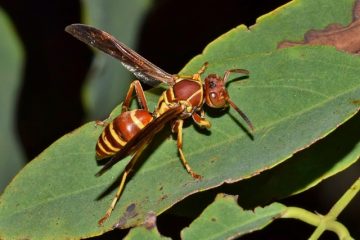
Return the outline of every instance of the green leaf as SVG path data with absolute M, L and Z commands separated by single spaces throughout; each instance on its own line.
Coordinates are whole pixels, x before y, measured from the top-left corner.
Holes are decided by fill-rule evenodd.
M 88 119 L 101 119 L 105 116 L 124 98 L 127 91 L 127 87 L 130 83 L 133 77 L 119 62 L 111 57 L 106 55 L 99 51 L 95 51 L 95 57 L 91 68 L 88 75 L 87 83 L 83 90 L 83 101 L 87 109 Z M 130 47 L 134 48 L 136 45 L 136 40 L 139 29 L 146 11 L 150 7 L 151 0 L 116 1 L 118 0 L 96 1 L 83 0 L 85 22 L 110 33 Z
M 357 115 L 341 126 L 334 132 L 324 139 L 314 144 L 310 148 L 300 152 L 290 159 L 282 164 L 253 178 L 240 182 L 232 186 L 228 190 L 233 191 L 241 196 L 240 203 L 243 207 L 250 206 L 255 206 L 260 203 L 265 203 L 304 191 L 314 186 L 323 180 L 347 168 L 358 161 L 360 157 L 360 136 L 356 133 L 360 133 L 360 114 Z M 255 188 L 258 194 L 252 194 Z
M 192 73 L 198 70 L 198 66 L 207 61 L 211 64 L 214 62 L 218 62 L 223 59 L 238 58 L 240 61 L 236 67 L 243 67 L 241 63 L 246 58 L 251 55 L 273 51 L 277 48 L 278 43 L 284 40 L 299 41 L 303 40 L 305 33 L 311 29 L 322 29 L 332 23 L 337 23 L 345 25 L 351 22 L 355 0 L 342 0 L 340 5 L 339 1 L 331 0 L 318 0 L 314 1 L 308 0 L 294 0 L 271 12 L 258 18 L 255 25 L 248 28 L 243 25 L 238 26 L 220 37 L 208 45 L 202 54 L 195 57 L 181 72 L 184 73 Z M 321 8 L 321 13 L 318 12 Z
M 152 239 L 156 240 L 161 239 L 172 239 L 170 238 L 164 237 L 159 233 L 157 228 L 156 227 L 156 215 L 153 213 L 149 213 L 144 225 L 131 229 L 127 236 L 123 239 L 126 240 L 134 240 L 138 239 L 140 240 L 147 239 L 152 240 Z
M 324 137 L 358 112 L 360 91 L 359 69 L 360 59 L 328 47 L 301 47 L 261 52 L 254 38 L 254 43 L 249 42 L 245 48 L 254 50 L 254 54 L 240 54 L 244 40 L 239 35 L 252 33 L 240 27 L 218 39 L 199 57 L 195 58 L 186 69 L 192 69 L 194 73 L 208 56 L 210 65 L 208 72 L 222 74 L 226 69 L 241 68 L 251 70 L 250 79 L 243 81 L 232 81 L 228 87 L 231 98 L 250 118 L 256 129 L 253 140 L 242 127 L 242 121 L 235 111 L 208 111 L 208 117 L 213 125 L 211 132 L 205 133 L 192 126 L 187 126 L 184 130 L 184 152 L 192 168 L 203 176 L 202 181 L 195 181 L 183 168 L 177 154 L 176 141 L 167 137 L 171 133 L 167 128 L 156 138 L 142 156 L 142 163 L 135 171 L 113 213 L 103 227 L 97 226 L 97 222 L 103 215 L 110 203 L 118 183 L 117 178 L 130 158 L 125 158 L 100 178 L 93 176 L 99 169 L 95 160 L 95 144 L 102 129 L 90 123 L 61 138 L 25 167 L 4 192 L 0 199 L 0 238 L 5 239 L 34 238 L 38 239 L 59 238 L 82 238 L 98 235 L 111 229 L 112 225 L 122 219 L 120 227 L 124 228 L 142 224 L 148 212 L 161 213 L 190 194 L 218 186 L 225 182 L 234 182 L 250 177 L 279 164 L 297 152 Z M 295 1 L 272 16 L 268 15 L 273 24 L 279 24 L 275 19 L 290 11 L 293 18 L 305 17 L 301 8 L 313 5 L 313 1 Z M 333 9 L 332 14 L 321 14 L 321 21 L 325 23 L 337 21 L 337 17 L 351 11 L 350 3 L 339 9 L 337 1 L 320 1 L 328 8 Z M 135 206 L 136 215 L 126 216 L 126 209 L 130 206 Z M 155 105 L 159 95 L 148 95 L 149 104 Z M 279 18 L 285 26 L 292 18 Z M 223 56 L 232 48 L 232 57 Z M 260 22 L 265 23 L 266 17 Z
M 102 229 L 97 226 L 97 221 L 103 214 L 113 196 L 109 194 L 99 200 L 98 198 L 115 180 L 129 159 L 123 160 L 102 177 L 96 178 L 92 175 L 100 168 L 96 167 L 94 146 L 101 131 L 100 127 L 94 127 L 94 123 L 90 123 L 57 141 L 24 169 L 9 186 L 1 197 L 0 208 L 0 232 L 2 238 L 20 238 L 24 236 L 39 238 L 45 238 L 55 235 L 59 237 L 92 236 L 107 230 L 124 214 L 126 208 L 132 204 L 136 205 L 137 215 L 127 220 L 122 227 L 127 227 L 142 223 L 145 214 L 150 210 L 159 214 L 189 194 L 217 186 L 223 182 L 232 182 L 245 178 L 272 167 L 289 157 L 292 153 L 322 137 L 355 113 L 359 109 L 351 103 L 360 93 L 359 71 L 356 66 L 360 63 L 360 59 L 325 47 L 311 48 L 304 47 L 288 49 L 265 55 L 261 58 L 262 67 L 255 70 L 257 77 L 252 81 L 231 84 L 230 93 L 236 103 L 243 99 L 256 99 L 252 102 L 243 101 L 242 108 L 249 114 L 257 129 L 254 141 L 239 128 L 236 115 L 225 114 L 219 118 L 212 118 L 213 126 L 210 136 L 200 133 L 193 127 L 185 128 L 185 153 L 193 169 L 201 173 L 205 177 L 200 181 L 195 181 L 184 170 L 176 153 L 175 141 L 160 136 L 143 156 L 144 163 L 128 183 L 123 195 L 110 219 Z M 281 82 L 274 72 L 284 65 L 284 57 L 289 71 L 281 71 Z M 318 55 L 327 55 L 331 61 L 318 63 Z M 337 77 L 331 78 L 335 72 L 347 81 L 339 83 Z M 299 74 L 309 72 L 316 67 L 317 75 Z M 301 69 L 294 79 L 289 77 L 294 75 L 295 69 Z M 253 65 L 250 57 L 245 64 Z M 151 152 L 156 145 L 156 151 Z M 37 225 L 32 224 L 36 219 Z M 333 69 L 334 73 L 327 70 Z M 46 227 L 49 231 L 42 230 Z
M 212 191 L 202 192 L 189 197 L 171 209 L 172 213 L 182 216 L 194 217 L 200 213 L 201 209 L 212 201 L 217 192 L 223 192 L 240 196 L 238 203 L 245 208 L 252 208 L 256 206 L 266 204 L 306 190 L 314 186 L 323 180 L 347 168 L 358 161 L 360 154 L 360 136 L 354 133 L 360 132 L 360 114 L 356 115 L 325 138 L 317 142 L 310 147 L 299 152 L 286 161 L 260 174 L 236 183 L 224 185 Z M 253 193 L 256 188 L 256 194 Z
M 23 153 L 18 141 L 15 130 L 15 113 L 17 92 L 21 81 L 21 76 L 23 60 L 23 50 L 19 40 L 11 23 L 4 11 L 0 7 L 0 27 L 1 31 L 0 52 L 0 116 L 0 153 L 0 193 L 8 183 L 22 167 L 24 163 L 24 158 Z
M 283 205 L 278 203 L 274 203 L 263 208 L 259 207 L 253 210 L 243 210 L 237 203 L 237 198 L 233 196 L 218 194 L 214 202 L 205 209 L 201 215 L 190 224 L 190 226 L 182 231 L 181 235 L 183 240 L 190 239 L 233 239 L 263 228 L 282 215 L 286 211 L 286 207 Z

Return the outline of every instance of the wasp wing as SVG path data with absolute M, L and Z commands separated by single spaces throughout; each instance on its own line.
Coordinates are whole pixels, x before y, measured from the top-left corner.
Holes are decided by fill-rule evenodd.
M 184 107 L 180 105 L 173 108 L 171 108 L 163 114 L 151 122 L 147 125 L 136 135 L 129 141 L 126 144 L 115 156 L 110 159 L 96 175 L 97 176 L 101 175 L 110 168 L 118 162 L 127 156 L 136 152 L 136 155 L 141 154 L 136 151 L 141 151 L 146 148 L 146 147 L 157 133 L 162 130 L 166 123 L 176 118 L 180 113 L 184 111 Z
M 137 78 L 143 82 L 152 86 L 156 86 L 162 82 L 168 84 L 172 86 L 175 82 L 174 76 L 166 72 L 144 58 L 133 50 L 128 47 L 124 44 L 119 41 L 114 37 L 106 32 L 90 26 L 82 24 L 73 24 L 66 27 L 65 31 L 69 33 L 81 41 L 106 53 L 121 61 L 122 65 L 127 69 L 133 73 Z

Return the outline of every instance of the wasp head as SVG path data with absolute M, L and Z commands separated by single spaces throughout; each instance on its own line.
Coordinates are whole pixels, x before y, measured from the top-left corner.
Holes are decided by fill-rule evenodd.
M 246 122 L 253 131 L 253 126 L 248 118 L 235 104 L 231 99 L 226 89 L 225 85 L 230 73 L 237 73 L 248 74 L 249 72 L 243 69 L 235 69 L 231 70 L 227 70 L 223 78 L 215 74 L 208 75 L 205 79 L 204 92 L 205 98 L 205 102 L 209 107 L 216 108 L 225 108 L 229 106 L 229 105 L 237 111 Z
M 209 74 L 205 79 L 205 101 L 208 106 L 214 108 L 223 108 L 228 106 L 229 105 L 227 99 L 229 99 L 229 96 L 227 91 L 225 87 L 225 83 L 223 78 L 215 74 Z

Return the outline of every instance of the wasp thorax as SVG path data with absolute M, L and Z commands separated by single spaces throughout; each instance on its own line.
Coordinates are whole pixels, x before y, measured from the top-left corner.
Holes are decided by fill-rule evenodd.
M 205 101 L 208 106 L 215 108 L 220 108 L 227 107 L 228 105 L 227 99 L 229 98 L 225 87 L 225 83 L 222 77 L 219 76 L 215 74 L 209 74 L 205 79 Z

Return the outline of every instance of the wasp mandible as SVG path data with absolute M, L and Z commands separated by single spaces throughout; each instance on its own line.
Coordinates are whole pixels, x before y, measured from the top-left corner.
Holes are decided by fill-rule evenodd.
M 96 175 L 101 175 L 119 161 L 129 155 L 133 155 L 131 160 L 123 171 L 120 185 L 113 200 L 104 217 L 99 220 L 100 226 L 110 216 L 124 188 L 127 177 L 143 151 L 158 132 L 167 124 L 171 124 L 172 133 L 177 134 L 177 146 L 181 160 L 188 173 L 196 180 L 202 177 L 192 170 L 185 157 L 182 148 L 183 143 L 182 132 L 184 119 L 191 117 L 196 124 L 203 128 L 210 128 L 211 124 L 205 117 L 203 108 L 204 104 L 212 108 L 225 108 L 230 106 L 236 110 L 253 131 L 253 126 L 248 118 L 231 100 L 225 86 L 230 74 L 235 73 L 249 75 L 248 71 L 244 69 L 232 69 L 226 71 L 223 77 L 211 73 L 202 82 L 201 75 L 206 71 L 207 63 L 202 66 L 199 71 L 191 76 L 181 76 L 170 74 L 166 72 L 144 58 L 109 34 L 93 27 L 81 24 L 68 25 L 65 30 L 76 38 L 91 46 L 96 48 L 116 58 L 143 83 L 155 86 L 161 83 L 166 83 L 169 87 L 161 94 L 154 112 L 149 111 L 143 88 L 138 80 L 132 81 L 122 106 L 122 111 L 112 122 L 105 124 L 105 127 L 96 144 L 96 154 L 98 159 L 111 158 Z M 134 91 L 140 107 L 139 109 L 130 110 L 130 104 Z

